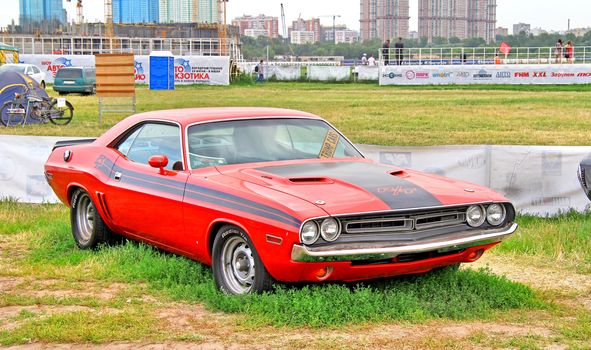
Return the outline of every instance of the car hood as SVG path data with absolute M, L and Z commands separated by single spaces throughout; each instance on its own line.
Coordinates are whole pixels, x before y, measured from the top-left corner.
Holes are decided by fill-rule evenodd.
M 504 197 L 487 188 L 430 174 L 378 164 L 364 159 L 351 160 L 316 160 L 285 162 L 278 164 L 257 164 L 250 167 L 244 166 L 218 169 L 222 174 L 288 194 L 316 205 L 330 215 L 336 215 L 363 212 L 381 211 L 456 205 L 494 201 L 507 201 Z

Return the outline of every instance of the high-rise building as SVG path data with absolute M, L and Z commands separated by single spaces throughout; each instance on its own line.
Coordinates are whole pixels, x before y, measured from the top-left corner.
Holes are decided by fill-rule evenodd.
M 197 22 L 204 23 L 218 23 L 220 20 L 218 10 L 218 0 L 194 0 L 198 5 L 198 17 Z
M 473 38 L 481 38 L 490 43 L 495 40 L 496 14 L 496 0 L 419 0 L 419 37 L 426 38 L 429 42 L 438 37 L 448 39 L 454 37 L 462 39 Z
M 361 0 L 360 22 L 361 36 L 361 40 L 369 40 L 378 38 L 381 40 L 392 39 L 400 37 L 407 38 L 409 34 L 409 13 L 410 9 L 409 0 Z
M 257 36 L 259 36 L 261 30 L 267 32 L 266 36 L 273 38 L 279 38 L 279 21 L 277 17 L 272 17 L 261 14 L 257 16 L 253 16 L 245 15 L 241 17 L 238 17 L 232 20 L 232 25 L 239 27 L 241 35 L 249 35 L 245 33 L 248 30 L 257 30 L 255 31 L 249 31 L 249 33 L 257 33 Z
M 19 0 L 19 7 L 20 13 L 19 17 L 20 25 L 23 26 L 32 23 L 37 23 L 57 21 L 57 22 L 66 23 L 67 21 L 64 8 L 63 7 L 62 0 Z
M 159 21 L 162 23 L 184 23 L 197 22 L 197 5 L 195 0 L 159 0 Z
M 309 41 L 309 32 L 313 32 L 313 42 L 320 42 L 321 38 L 321 30 L 320 19 L 316 18 L 313 18 L 309 20 L 305 20 L 300 18 L 297 20 L 293 21 L 291 26 L 288 29 L 290 39 L 292 36 L 292 32 L 296 31 L 301 32 L 308 32 L 301 35 L 302 38 L 306 39 L 302 41 Z
M 113 23 L 155 23 L 159 22 L 159 0 L 112 0 L 113 12 Z
M 508 36 L 508 32 L 509 32 L 508 28 L 501 27 L 497 27 L 495 30 L 495 36 L 500 36 L 504 37 Z

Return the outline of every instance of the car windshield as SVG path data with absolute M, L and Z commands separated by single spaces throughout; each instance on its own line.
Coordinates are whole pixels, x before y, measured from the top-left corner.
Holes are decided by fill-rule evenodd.
M 26 66 L 22 65 L 4 65 L 0 67 L 0 71 L 16 72 L 23 73 L 24 73 Z
M 70 79 L 81 78 L 82 76 L 82 70 L 80 69 L 59 69 L 56 75 L 56 78 L 66 79 Z
M 256 119 L 216 122 L 194 125 L 188 128 L 188 137 L 189 157 L 191 168 L 197 168 L 220 165 L 302 159 L 363 157 L 360 153 L 337 131 L 324 121 L 312 119 L 297 119 L 277 118 L 275 119 Z

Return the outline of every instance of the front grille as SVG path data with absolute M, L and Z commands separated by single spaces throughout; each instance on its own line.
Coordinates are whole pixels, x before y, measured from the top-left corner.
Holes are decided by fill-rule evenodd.
M 424 212 L 419 214 L 397 215 L 390 215 L 354 217 L 349 217 L 341 218 L 341 221 L 344 233 L 351 234 L 376 233 L 405 233 L 412 234 L 413 232 L 427 230 L 436 228 L 456 226 L 465 223 L 466 219 L 466 214 L 465 210 L 453 209 L 455 210 L 444 210 L 428 212 Z

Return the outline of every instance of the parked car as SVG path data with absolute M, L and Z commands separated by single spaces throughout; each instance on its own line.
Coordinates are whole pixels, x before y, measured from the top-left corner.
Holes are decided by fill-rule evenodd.
M 45 165 L 46 178 L 60 200 L 71 208 L 72 233 L 79 248 L 93 248 L 115 234 L 150 244 L 212 266 L 215 282 L 222 291 L 233 294 L 260 292 L 269 288 L 273 281 L 291 282 L 354 281 L 426 272 L 433 269 L 476 261 L 486 251 L 515 232 L 515 208 L 506 198 L 487 188 L 417 171 L 378 164 L 365 158 L 346 137 L 324 120 L 314 115 L 293 110 L 262 108 L 212 108 L 159 111 L 137 114 L 122 121 L 97 139 L 58 142 Z
M 30 64 L 5 64 L 0 67 L 0 72 L 7 71 L 11 71 L 20 73 L 30 77 L 37 82 L 42 89 L 46 89 L 46 84 L 45 80 L 47 75 L 38 67 L 34 65 Z
M 591 200 L 591 157 L 588 157 L 581 162 L 578 171 L 578 178 L 586 196 Z
M 54 82 L 54 91 L 58 92 L 61 95 L 71 93 L 94 94 L 96 93 L 96 72 L 95 68 L 79 67 L 65 67 L 58 70 Z

